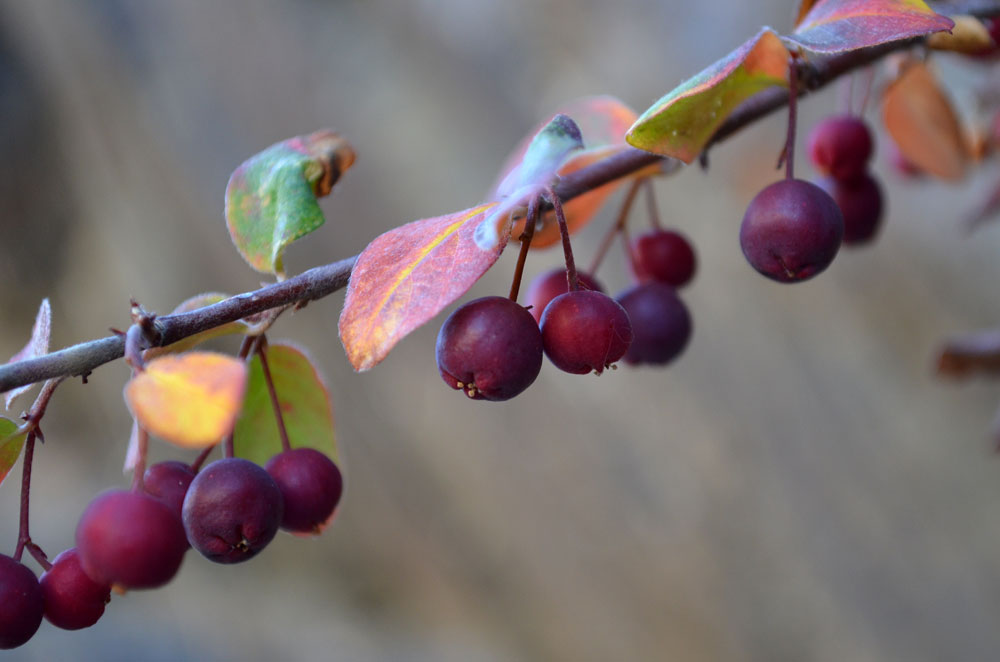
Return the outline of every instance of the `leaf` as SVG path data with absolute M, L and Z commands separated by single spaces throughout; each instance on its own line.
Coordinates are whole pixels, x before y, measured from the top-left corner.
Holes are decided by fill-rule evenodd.
M 352 272 L 339 325 L 340 337 L 350 362 L 356 371 L 366 371 L 377 365 L 402 338 L 432 318 L 465 293 L 498 259 L 510 236 L 510 221 L 506 214 L 496 215 L 501 205 L 491 203 L 444 216 L 416 221 L 391 230 L 372 241 L 359 257 Z
M 560 113 L 556 115 L 536 133 L 528 146 L 520 163 L 514 167 L 497 189 L 498 197 L 507 197 L 524 188 L 537 190 L 551 184 L 558 169 L 572 153 L 582 150 L 584 145 L 579 127 L 569 116 Z
M 634 111 L 613 96 L 592 96 L 578 99 L 560 107 L 557 112 L 572 117 L 580 129 L 585 149 L 572 154 L 558 170 L 558 175 L 566 175 L 629 148 L 624 141 L 624 134 L 638 116 Z M 594 217 L 608 197 L 627 180 L 622 178 L 586 193 L 564 203 L 564 210 L 571 235 L 581 229 Z M 560 233 L 552 210 L 544 214 L 532 240 L 531 249 L 545 248 L 560 242 Z M 521 162 L 531 140 L 530 136 L 522 140 L 508 157 L 502 170 L 501 182 L 510 176 Z M 671 173 L 678 169 L 679 162 L 668 159 L 630 175 L 636 177 Z M 526 208 L 515 211 L 515 225 L 511 233 L 515 238 L 523 232 Z M 502 184 L 494 188 L 493 197 L 502 197 Z
M 26 433 L 16 434 L 18 427 L 16 423 L 6 418 L 0 417 L 0 483 L 1 485 L 20 455 L 26 439 Z
M 209 352 L 190 352 L 185 354 L 161 356 L 147 363 L 144 371 L 134 376 L 125 387 L 125 399 L 137 421 L 151 433 L 179 446 L 201 448 L 216 443 L 231 431 L 243 402 L 247 379 L 247 368 L 243 361 L 221 354 Z
M 697 158 L 716 131 L 733 111 L 748 98 L 769 87 L 787 86 L 789 53 L 776 33 L 769 28 L 763 28 L 758 34 L 725 57 L 685 82 L 663 97 L 643 113 L 626 134 L 626 141 L 635 147 L 656 153 L 674 157 L 688 163 Z
M 978 54 L 989 49 L 994 45 L 988 29 L 979 19 L 966 15 L 950 16 L 954 23 L 954 27 L 951 32 L 941 32 L 930 35 L 926 41 L 928 47 L 937 50 L 951 51 L 968 54 Z
M 923 62 L 913 62 L 904 68 L 901 74 L 884 92 L 882 103 L 883 123 L 904 157 L 921 170 L 946 180 L 958 180 L 963 177 L 969 157 L 959 120 L 948 99 L 942 91 L 935 77 Z
M 817 0 L 801 0 L 796 19 L 794 24 L 796 27 L 800 25 L 806 17 L 812 8 L 816 3 Z
M 335 440 L 333 410 L 329 392 L 313 363 L 304 351 L 290 344 L 274 343 L 267 346 L 266 355 L 290 443 L 293 448 L 310 447 L 325 453 L 339 465 Z M 274 455 L 281 451 L 281 442 L 274 411 L 264 377 L 260 358 L 255 356 L 250 364 L 248 382 L 242 412 L 236 424 L 234 440 L 235 455 L 263 465 Z
M 32 331 L 31 337 L 26 345 L 7 362 L 12 363 L 48 354 L 51 330 L 51 307 L 47 297 L 41 302 Z M 7 391 L 5 395 L 5 405 L 8 410 L 15 399 L 32 388 L 35 384 L 30 384 Z
M 282 254 L 290 243 L 320 227 L 325 221 L 316 198 L 328 195 L 333 185 L 354 162 L 355 153 L 346 141 L 332 131 L 321 130 L 306 136 L 300 136 L 275 144 L 244 162 L 232 174 L 227 185 L 225 214 L 230 235 L 237 249 L 250 266 L 260 272 L 283 275 Z
M 786 40 L 818 53 L 834 53 L 859 49 L 885 43 L 923 36 L 931 33 L 951 30 L 954 26 L 952 20 L 931 10 L 923 0 L 818 0 L 798 24 L 792 35 L 786 36 Z

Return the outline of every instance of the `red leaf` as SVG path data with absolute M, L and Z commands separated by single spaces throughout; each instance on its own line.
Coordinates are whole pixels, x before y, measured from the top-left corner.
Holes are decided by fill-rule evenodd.
M 377 365 L 402 338 L 432 318 L 465 293 L 498 259 L 510 236 L 509 207 L 491 203 L 444 216 L 416 221 L 389 231 L 372 241 L 359 257 L 352 272 L 339 325 L 340 336 L 349 360 L 357 371 L 366 371 Z
M 936 32 L 951 30 L 955 26 L 952 20 L 933 11 L 921 0 L 818 0 L 800 21 L 792 35 L 786 36 L 787 40 L 797 44 L 810 51 L 822 53 L 833 53 L 859 49 L 885 43 L 922 36 Z

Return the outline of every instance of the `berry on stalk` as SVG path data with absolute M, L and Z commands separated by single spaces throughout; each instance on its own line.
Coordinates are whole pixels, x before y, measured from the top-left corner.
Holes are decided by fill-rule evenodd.
M 847 245 L 858 245 L 870 242 L 875 236 L 881 224 L 883 207 L 883 197 L 878 183 L 872 175 L 865 173 L 861 177 L 851 181 L 840 181 L 830 177 L 821 178 L 816 183 L 834 199 L 842 213 L 844 226 L 843 242 Z
M 809 136 L 808 146 L 810 158 L 818 170 L 841 181 L 852 180 L 863 175 L 873 151 L 873 142 L 871 134 L 863 120 L 853 115 L 840 115 L 826 118 L 814 127 Z
M 268 462 L 265 468 L 280 489 L 284 506 L 280 527 L 290 532 L 318 534 L 333 515 L 343 493 L 343 477 L 337 465 L 323 453 L 311 448 L 297 448 L 274 455 Z
M 472 301 L 455 310 L 446 320 L 438 334 L 435 354 L 440 373 L 445 382 L 454 389 L 464 391 L 469 398 L 497 401 L 507 400 L 521 393 L 533 383 L 540 371 L 543 352 L 541 332 L 534 318 L 524 307 L 505 297 L 491 296 Z
M 104 613 L 106 604 L 110 601 L 110 584 L 96 582 L 87 575 L 83 569 L 78 552 L 74 547 L 59 554 L 52 563 L 52 567 L 43 574 L 39 581 L 44 596 L 45 606 L 45 618 L 55 626 L 68 630 L 77 630 L 94 625 Z
M 632 340 L 632 327 L 628 315 L 621 305 L 603 293 L 585 290 L 576 290 L 559 296 L 552 300 L 544 310 L 540 322 L 544 351 L 552 363 L 564 371 L 576 374 L 601 373 L 624 355 Z
M 146 469 L 143 479 L 143 488 L 147 493 L 169 505 L 178 517 L 182 517 L 182 508 L 185 495 L 196 474 L 188 464 L 178 461 L 167 461 L 152 465 Z
M 686 306 L 677 295 L 674 289 L 668 285 L 654 281 L 649 281 L 635 286 L 620 294 L 617 299 L 631 320 L 633 340 L 623 358 L 627 364 L 641 364 L 664 365 L 676 358 L 685 348 L 691 335 L 692 321 Z
M 540 320 L 544 310 L 549 303 L 558 296 L 569 291 L 566 268 L 557 268 L 542 274 L 535 278 L 530 285 L 525 297 L 529 311 L 536 321 Z M 605 288 L 596 278 L 582 271 L 577 272 L 579 290 L 605 292 Z
M 41 623 L 44 610 L 44 600 L 41 588 L 33 572 L 23 564 L 6 555 L 0 555 L 0 650 L 12 649 L 22 645 L 32 638 Z
M 633 268 L 636 277 L 639 281 L 652 280 L 663 282 L 674 287 L 681 287 L 690 282 L 696 270 L 696 255 L 689 241 L 680 233 L 670 230 L 657 229 L 638 236 L 632 241 Z

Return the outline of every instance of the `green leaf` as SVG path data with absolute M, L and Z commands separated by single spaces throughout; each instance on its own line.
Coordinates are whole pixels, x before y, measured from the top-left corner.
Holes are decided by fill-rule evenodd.
M 328 455 L 339 465 L 335 440 L 332 404 L 329 392 L 311 361 L 304 351 L 287 343 L 276 343 L 267 346 L 266 355 L 285 424 L 292 447 L 311 447 Z M 281 443 L 276 419 L 264 377 L 260 358 L 256 355 L 250 364 L 249 379 L 242 412 L 235 429 L 234 448 L 236 456 L 245 458 L 262 465 L 281 450 Z
M 513 169 L 496 190 L 499 197 L 506 197 L 524 189 L 537 190 L 550 184 L 559 169 L 571 154 L 584 148 L 583 142 L 579 126 L 566 114 L 557 114 L 536 134 L 528 146 L 519 165 Z
M 947 17 L 934 13 L 923 0 L 820 0 L 813 4 L 787 40 L 816 53 L 833 53 L 860 49 L 880 44 L 922 36 L 936 32 L 952 30 L 954 22 Z
M 690 164 L 698 156 L 727 117 L 742 103 L 755 94 L 769 87 L 787 86 L 789 53 L 776 33 L 769 28 L 763 28 L 757 35 L 723 58 L 670 92 L 645 111 L 626 134 L 626 141 L 635 147 L 656 153 L 674 157 Z
M 237 249 L 250 266 L 261 272 L 283 276 L 282 254 L 290 243 L 320 227 L 325 221 L 316 199 L 329 194 L 333 185 L 353 163 L 355 156 L 349 144 L 332 131 L 322 130 L 306 136 L 299 136 L 276 144 L 247 160 L 234 171 L 227 185 L 225 213 L 230 234 Z
M 20 455 L 26 439 L 26 433 L 16 434 L 18 429 L 18 425 L 9 419 L 0 417 L 0 483 L 1 485 Z

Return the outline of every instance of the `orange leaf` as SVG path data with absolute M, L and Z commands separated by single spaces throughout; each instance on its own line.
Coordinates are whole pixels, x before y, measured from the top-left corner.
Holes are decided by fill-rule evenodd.
M 969 157 L 961 126 L 951 104 L 941 89 L 935 77 L 923 62 L 913 62 L 904 68 L 899 77 L 884 92 L 882 109 L 884 125 L 905 158 L 920 169 L 943 179 L 957 180 L 963 177 Z
M 798 14 L 794 24 L 796 27 L 800 25 L 816 3 L 816 0 L 801 0 L 799 7 Z
M 145 370 L 132 378 L 125 387 L 125 399 L 137 421 L 151 433 L 179 446 L 186 447 L 204 447 L 214 444 L 231 432 L 242 405 L 247 379 L 247 369 L 244 362 L 225 355 L 209 352 L 190 352 L 185 354 L 160 356 L 147 364 Z
M 978 54 L 988 50 L 995 45 L 987 27 L 978 19 L 972 16 L 964 15 L 952 16 L 955 26 L 951 32 L 941 32 L 930 35 L 926 41 L 927 46 L 933 49 L 951 51 L 968 54 Z
M 372 241 L 361 254 L 352 272 L 339 325 L 340 336 L 350 362 L 357 371 L 369 370 L 383 360 L 392 348 L 406 335 L 432 318 L 466 292 L 498 259 L 510 236 L 509 208 L 490 203 L 444 216 L 416 221 L 391 230 Z

